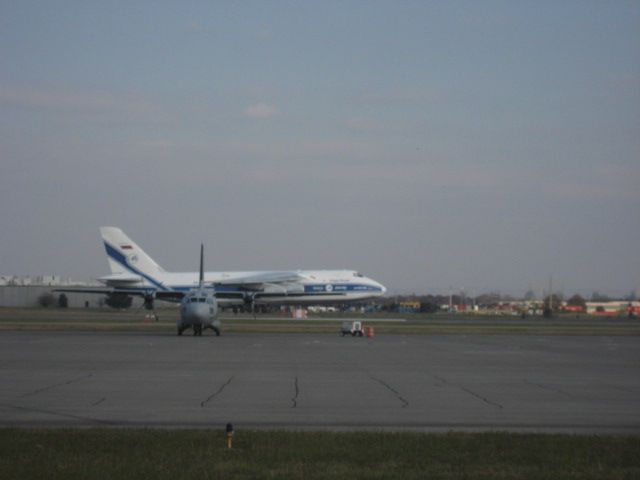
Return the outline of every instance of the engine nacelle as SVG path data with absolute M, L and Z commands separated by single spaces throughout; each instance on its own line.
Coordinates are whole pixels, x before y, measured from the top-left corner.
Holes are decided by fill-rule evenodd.
M 148 293 L 150 294 L 145 294 L 143 298 L 144 304 L 144 308 L 148 310 L 152 310 L 154 309 L 154 305 L 155 295 L 152 293 Z

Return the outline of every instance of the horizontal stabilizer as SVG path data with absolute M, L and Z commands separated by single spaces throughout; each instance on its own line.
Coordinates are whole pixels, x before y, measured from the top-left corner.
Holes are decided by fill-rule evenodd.
M 124 273 L 117 273 L 97 278 L 100 282 L 106 285 L 117 287 L 122 286 L 122 287 L 131 286 L 143 282 L 143 277 L 136 275 L 132 275 Z

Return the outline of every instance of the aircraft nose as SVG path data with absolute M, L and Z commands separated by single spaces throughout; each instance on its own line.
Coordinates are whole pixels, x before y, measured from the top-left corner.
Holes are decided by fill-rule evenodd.
M 378 288 L 380 289 L 380 295 L 384 295 L 385 294 L 387 290 L 385 286 L 379 282 L 376 281 L 372 279 L 370 279 L 373 285 Z
M 194 321 L 199 320 L 206 317 L 208 312 L 207 305 L 199 303 L 188 304 L 188 305 L 184 312 L 184 316 L 186 320 Z

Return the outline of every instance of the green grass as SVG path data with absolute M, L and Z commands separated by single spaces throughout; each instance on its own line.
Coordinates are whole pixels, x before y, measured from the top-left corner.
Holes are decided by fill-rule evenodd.
M 0 433 L 0 479 L 11 479 L 174 479 L 207 478 L 276 479 L 362 479 L 366 478 L 431 479 L 625 479 L 640 478 L 640 437 L 610 436 L 533 435 L 498 433 L 467 434 L 463 433 L 433 434 L 405 433 L 332 433 L 328 432 L 236 431 L 233 449 L 227 451 L 224 430 L 152 430 L 110 429 L 44 430 L 2 429 Z

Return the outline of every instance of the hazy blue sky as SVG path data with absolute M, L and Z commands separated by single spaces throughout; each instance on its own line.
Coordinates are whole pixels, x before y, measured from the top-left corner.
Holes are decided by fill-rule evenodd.
M 58 274 L 85 280 L 108 272 L 97 227 L 119 225 L 168 270 L 196 270 L 199 243 L 204 240 L 209 270 L 320 268 L 355 268 L 383 282 L 393 292 L 447 291 L 451 287 L 479 292 L 495 289 L 516 293 L 545 288 L 550 274 L 566 294 L 597 290 L 624 293 L 640 287 L 640 1 L 531 1 L 107 2 L 35 2 L 0 0 L 0 274 Z

